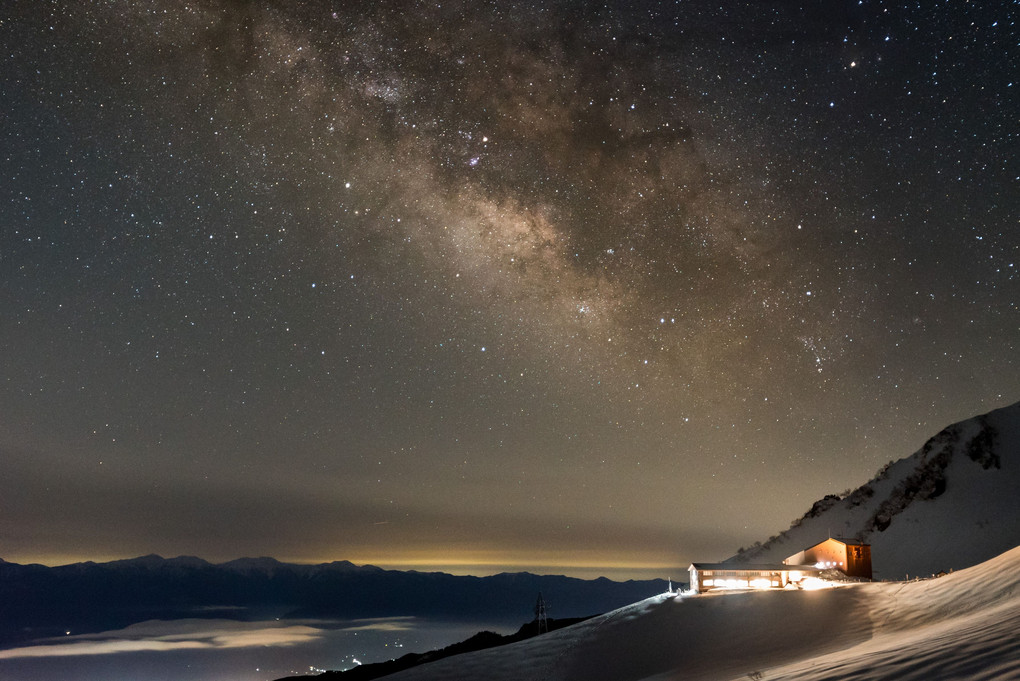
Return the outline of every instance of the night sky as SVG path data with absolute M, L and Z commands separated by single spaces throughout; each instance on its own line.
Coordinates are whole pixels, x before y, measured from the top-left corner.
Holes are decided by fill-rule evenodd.
M 1018 6 L 1015 2 L 747 1 L 630 2 L 149 0 L 5 1 L 0 20 L 0 558 L 52 564 L 154 554 L 224 560 L 261 554 L 298 562 L 338 560 L 479 574 L 519 569 L 583 575 L 660 576 L 693 560 L 717 560 L 788 527 L 816 498 L 862 484 L 887 462 L 911 454 L 944 425 L 1020 400 L 1020 130 Z

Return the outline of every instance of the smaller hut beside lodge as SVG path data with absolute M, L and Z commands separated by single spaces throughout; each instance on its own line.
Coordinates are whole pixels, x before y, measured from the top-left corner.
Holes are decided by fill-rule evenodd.
M 815 565 L 821 567 L 838 569 L 848 576 L 868 579 L 872 578 L 871 556 L 870 545 L 855 540 L 847 539 L 828 538 L 824 541 L 789 557 L 782 562 L 788 565 Z
M 694 563 L 689 567 L 691 589 L 697 594 L 717 589 L 748 588 L 756 589 L 784 588 L 790 585 L 802 586 L 806 579 L 825 571 L 837 570 L 850 577 L 868 579 L 872 578 L 870 546 L 853 540 L 830 538 L 789 557 L 780 564 Z

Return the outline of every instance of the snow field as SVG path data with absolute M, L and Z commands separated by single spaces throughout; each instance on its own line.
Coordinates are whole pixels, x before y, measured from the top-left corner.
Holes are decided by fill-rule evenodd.
M 657 596 L 557 632 L 509 646 L 451 658 L 386 677 L 395 681 L 538 681 L 690 681 L 794 679 L 806 681 L 867 680 L 906 681 L 1020 679 L 1020 550 L 1019 546 L 983 564 L 939 578 L 920 581 L 853 584 L 814 591 L 717 592 L 703 595 Z

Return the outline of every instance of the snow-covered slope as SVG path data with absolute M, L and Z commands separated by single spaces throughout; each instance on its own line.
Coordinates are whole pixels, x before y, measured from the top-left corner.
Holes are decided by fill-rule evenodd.
M 983 564 L 941 578 L 907 582 L 862 583 L 821 590 L 720 593 L 673 597 L 664 594 L 562 630 L 509 646 L 450 658 L 387 677 L 395 681 L 531 681 L 625 681 L 795 679 L 804 681 L 891 680 L 903 681 L 1020 679 L 1020 551 L 1020 546 Z
M 906 576 L 924 576 L 974 565 L 1020 544 L 1020 403 L 949 426 L 928 441 L 917 453 L 886 466 L 875 478 L 843 498 L 828 496 L 816 503 L 809 512 L 789 529 L 764 543 L 742 551 L 729 560 L 741 562 L 777 562 L 830 536 L 854 538 L 871 544 L 875 579 L 902 579 Z

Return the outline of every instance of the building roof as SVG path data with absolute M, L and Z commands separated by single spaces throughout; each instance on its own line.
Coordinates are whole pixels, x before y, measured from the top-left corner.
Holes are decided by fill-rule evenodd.
M 813 548 L 830 540 L 834 540 L 845 545 L 868 546 L 870 545 L 865 542 L 850 538 L 834 537 L 829 537 L 806 548 Z
M 743 571 L 821 571 L 813 565 L 763 564 L 741 563 L 692 563 L 689 569 L 705 570 L 734 571 L 738 572 Z

